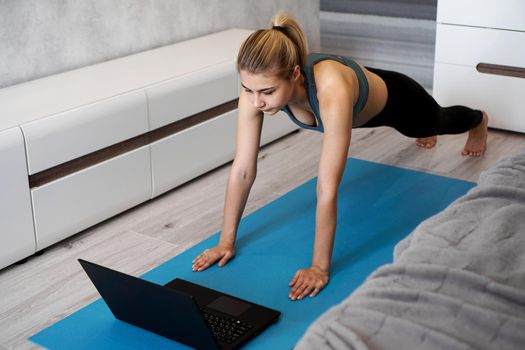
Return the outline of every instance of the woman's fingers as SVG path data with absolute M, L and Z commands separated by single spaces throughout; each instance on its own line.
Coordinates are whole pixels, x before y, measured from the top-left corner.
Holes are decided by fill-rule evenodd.
M 294 279 L 290 282 L 290 286 L 292 286 L 292 290 L 290 291 L 289 296 L 292 300 L 300 300 L 307 296 L 313 297 L 317 295 L 320 291 L 326 284 L 327 280 L 327 276 L 321 275 L 317 272 L 310 269 L 305 269 L 303 270 L 299 270 L 294 277 Z
M 234 251 L 225 249 L 220 247 L 215 247 L 206 250 L 195 258 L 192 262 L 192 271 L 202 271 L 212 265 L 219 260 L 218 266 L 224 266 L 234 255 Z
M 299 300 L 301 300 L 309 294 L 310 294 L 315 287 L 311 285 L 308 285 L 302 292 L 298 297 Z
M 301 278 L 299 278 L 290 292 L 289 297 L 293 300 L 297 299 L 297 298 L 307 286 Z
M 313 287 L 313 282 L 308 275 L 308 274 L 303 271 L 299 271 L 297 279 L 289 295 L 292 300 L 300 299 L 304 298 L 304 296 L 309 294 Z
M 299 276 L 301 272 L 301 270 L 299 270 L 299 272 L 298 270 L 291 281 L 290 280 L 289 286 L 294 286 L 299 278 Z
M 231 253 L 227 252 L 218 263 L 218 266 L 221 267 L 223 266 L 231 259 L 232 255 Z
M 315 287 L 310 295 L 310 297 L 314 297 L 319 293 L 320 289 L 321 288 L 316 287 L 316 289 Z
M 208 249 L 194 259 L 192 266 L 192 270 L 195 271 L 202 271 L 208 267 L 216 261 L 217 259 Z

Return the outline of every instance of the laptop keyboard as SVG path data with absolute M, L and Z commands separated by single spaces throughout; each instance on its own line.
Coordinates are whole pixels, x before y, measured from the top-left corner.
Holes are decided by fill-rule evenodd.
M 212 331 L 217 340 L 231 344 L 237 340 L 254 326 L 251 325 L 232 318 L 225 318 L 212 314 L 203 311 L 203 315 L 208 322 L 211 327 Z

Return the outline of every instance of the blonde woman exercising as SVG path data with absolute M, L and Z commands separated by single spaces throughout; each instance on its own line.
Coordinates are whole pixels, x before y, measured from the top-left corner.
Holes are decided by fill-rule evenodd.
M 391 126 L 406 136 L 415 138 L 418 146 L 429 148 L 436 144 L 437 135 L 469 133 L 462 154 L 469 156 L 482 156 L 486 150 L 487 128 L 487 116 L 484 112 L 463 106 L 441 107 L 417 82 L 400 73 L 365 67 L 346 57 L 324 54 L 307 54 L 307 43 L 303 32 L 295 20 L 284 14 L 279 14 L 274 17 L 270 28 L 258 30 L 251 34 L 242 45 L 238 54 L 237 66 L 242 84 L 238 106 L 236 150 L 227 185 L 222 228 L 218 245 L 205 251 L 194 259 L 192 267 L 194 271 L 201 271 L 216 263 L 223 267 L 235 254 L 235 243 L 237 230 L 252 185 L 256 177 L 257 158 L 264 115 L 271 116 L 282 110 L 300 127 L 323 132 L 322 149 L 318 167 L 315 235 L 311 265 L 298 270 L 290 282 L 289 297 L 293 300 L 316 295 L 328 284 L 337 217 L 337 190 L 343 174 L 351 139 L 352 128 L 383 126 Z

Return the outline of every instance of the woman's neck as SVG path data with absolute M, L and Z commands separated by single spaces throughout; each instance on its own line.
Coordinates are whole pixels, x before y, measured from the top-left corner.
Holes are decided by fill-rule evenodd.
M 293 89 L 293 93 L 291 98 L 289 102 L 289 105 L 297 107 L 302 109 L 311 110 L 310 104 L 304 82 L 305 78 L 302 73 L 301 76 L 295 81 Z

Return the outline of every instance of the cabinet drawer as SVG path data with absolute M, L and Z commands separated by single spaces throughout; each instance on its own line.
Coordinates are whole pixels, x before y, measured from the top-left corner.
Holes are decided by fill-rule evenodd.
M 29 174 L 33 174 L 114 144 L 144 133 L 148 132 L 147 103 L 145 93 L 141 90 L 105 100 L 22 125 L 22 129 L 25 137 L 29 170 Z
M 236 110 L 234 110 L 180 132 L 151 144 L 151 148 L 153 183 L 153 197 L 158 195 L 233 159 L 235 145 L 236 125 Z
M 27 173 L 25 158 L 25 152 L 22 134 L 19 127 L 0 131 L 0 236 L 0 269 L 35 253 L 35 239 Z
M 485 63 L 525 68 L 525 33 L 492 29 L 467 27 L 439 24 L 438 23 L 436 33 L 436 62 L 464 65 L 475 67 L 478 63 Z
M 434 81 L 433 94 L 439 104 L 443 106 L 458 105 L 465 105 L 475 109 L 485 110 L 489 116 L 489 126 L 502 129 L 525 132 L 525 119 L 523 115 L 522 101 L 525 88 L 525 79 L 480 73 L 473 67 L 460 66 L 442 63 L 436 63 L 434 69 Z
M 215 65 L 205 69 L 182 76 L 148 88 L 146 91 L 148 98 L 150 125 L 150 129 L 153 130 L 166 125 L 237 98 L 239 93 L 239 85 L 237 72 L 233 61 Z
M 447 23 L 474 26 L 506 29 L 520 31 L 525 31 L 525 2 L 522 0 L 501 0 L 497 1 L 491 0 L 438 0 L 437 15 L 437 23 Z
M 37 249 L 39 250 L 149 199 L 151 195 L 151 179 L 149 150 L 148 145 L 135 150 L 34 189 L 31 191 L 37 241 Z
M 234 156 L 236 132 L 236 118 L 237 110 L 235 110 L 153 143 L 151 147 L 153 182 L 153 198 L 185 182 L 232 160 Z M 278 115 L 265 118 L 261 138 L 261 145 L 268 143 L 291 132 L 298 128 L 280 111 Z

